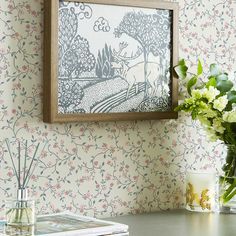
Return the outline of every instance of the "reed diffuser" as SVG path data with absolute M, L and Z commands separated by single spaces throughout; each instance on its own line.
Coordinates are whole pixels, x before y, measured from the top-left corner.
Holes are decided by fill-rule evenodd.
M 37 163 L 39 159 L 39 155 L 36 159 L 36 157 L 39 147 L 39 142 L 36 147 L 32 158 L 28 166 L 27 163 L 29 159 L 28 150 L 28 144 L 26 140 L 25 146 L 21 151 L 21 145 L 18 141 L 17 165 L 15 165 L 10 147 L 9 141 L 6 139 L 6 144 L 9 154 L 13 168 L 14 173 L 17 179 L 17 184 L 18 186 L 16 199 L 7 200 L 5 201 L 6 215 L 6 222 L 7 226 L 19 227 L 26 227 L 31 226 L 35 224 L 35 205 L 34 200 L 28 198 L 28 188 L 27 190 L 28 183 L 33 173 Z M 24 153 L 24 158 L 22 163 L 21 156 L 22 151 Z

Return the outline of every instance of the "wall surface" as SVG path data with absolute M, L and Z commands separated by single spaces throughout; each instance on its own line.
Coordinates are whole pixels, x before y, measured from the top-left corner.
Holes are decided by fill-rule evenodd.
M 31 193 L 37 201 L 38 212 L 42 213 L 69 210 L 73 212 L 90 215 L 105 216 L 161 210 L 183 207 L 184 201 L 184 180 L 186 169 L 220 169 L 224 148 L 220 143 L 209 143 L 199 124 L 181 113 L 179 120 L 96 123 L 46 124 L 42 122 L 42 78 L 43 20 L 43 0 L 1 0 L 0 7 L 0 135 L 0 214 L 3 215 L 3 200 L 10 196 L 14 193 L 16 183 L 4 140 L 8 137 L 11 141 L 15 138 L 24 138 L 30 143 L 32 152 L 36 143 L 40 142 L 40 162 L 30 180 Z M 235 69 L 236 42 L 235 38 L 236 32 L 236 1 L 214 0 L 205 1 L 195 0 L 179 0 L 180 12 L 179 17 L 180 29 L 180 57 L 187 59 L 195 65 L 198 58 L 202 59 L 204 66 L 209 66 L 213 61 L 221 64 L 224 69 L 233 74 Z

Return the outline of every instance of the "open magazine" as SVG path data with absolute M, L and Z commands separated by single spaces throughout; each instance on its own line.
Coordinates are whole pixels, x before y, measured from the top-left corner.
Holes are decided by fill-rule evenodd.
M 60 213 L 48 215 L 44 215 L 37 217 L 37 221 L 34 235 L 45 236 L 103 236 L 109 236 L 113 235 L 120 236 L 124 236 L 128 235 L 128 225 L 103 220 L 99 220 L 94 218 L 77 215 L 70 213 L 66 212 L 64 213 Z M 0 235 L 4 235 L 4 223 L 0 221 Z

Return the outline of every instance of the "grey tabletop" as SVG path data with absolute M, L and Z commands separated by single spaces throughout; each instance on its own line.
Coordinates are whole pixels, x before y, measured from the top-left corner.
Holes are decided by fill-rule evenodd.
M 207 213 L 203 213 L 191 212 L 184 210 L 173 210 L 171 211 L 165 211 L 154 213 L 135 215 L 122 216 L 113 218 L 108 218 L 105 220 L 110 220 L 115 222 L 122 223 L 129 225 L 129 230 L 130 236 L 184 236 L 232 236 L 236 235 L 236 214 L 229 214 Z

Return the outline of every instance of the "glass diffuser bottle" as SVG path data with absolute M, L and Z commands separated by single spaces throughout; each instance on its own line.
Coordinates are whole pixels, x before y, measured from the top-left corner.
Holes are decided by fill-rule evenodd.
M 28 183 L 34 171 L 35 167 L 37 163 L 39 159 L 39 155 L 36 159 L 36 155 L 39 147 L 39 143 L 35 146 L 34 144 L 29 147 L 27 141 L 22 145 L 18 140 L 18 145 L 17 152 L 15 151 L 16 147 L 14 144 L 11 149 L 8 139 L 6 142 L 13 169 L 18 183 L 17 196 L 13 199 L 5 200 L 5 214 L 6 220 L 5 235 L 22 235 L 26 236 L 30 235 L 34 235 L 34 226 L 36 222 L 35 211 L 35 200 L 28 198 L 28 188 L 27 190 Z M 27 150 L 30 148 L 36 148 L 32 156 L 28 155 L 29 151 Z M 15 155 L 17 158 L 17 166 L 14 161 Z M 28 166 L 27 163 L 28 161 L 30 161 Z M 23 158 L 21 157 L 23 152 Z M 35 161 L 36 164 L 33 165 Z
M 28 198 L 28 190 L 26 189 L 18 189 L 17 195 L 17 199 L 10 199 L 5 201 L 6 217 L 6 224 L 10 226 L 31 226 L 35 224 L 35 204 L 34 200 Z

